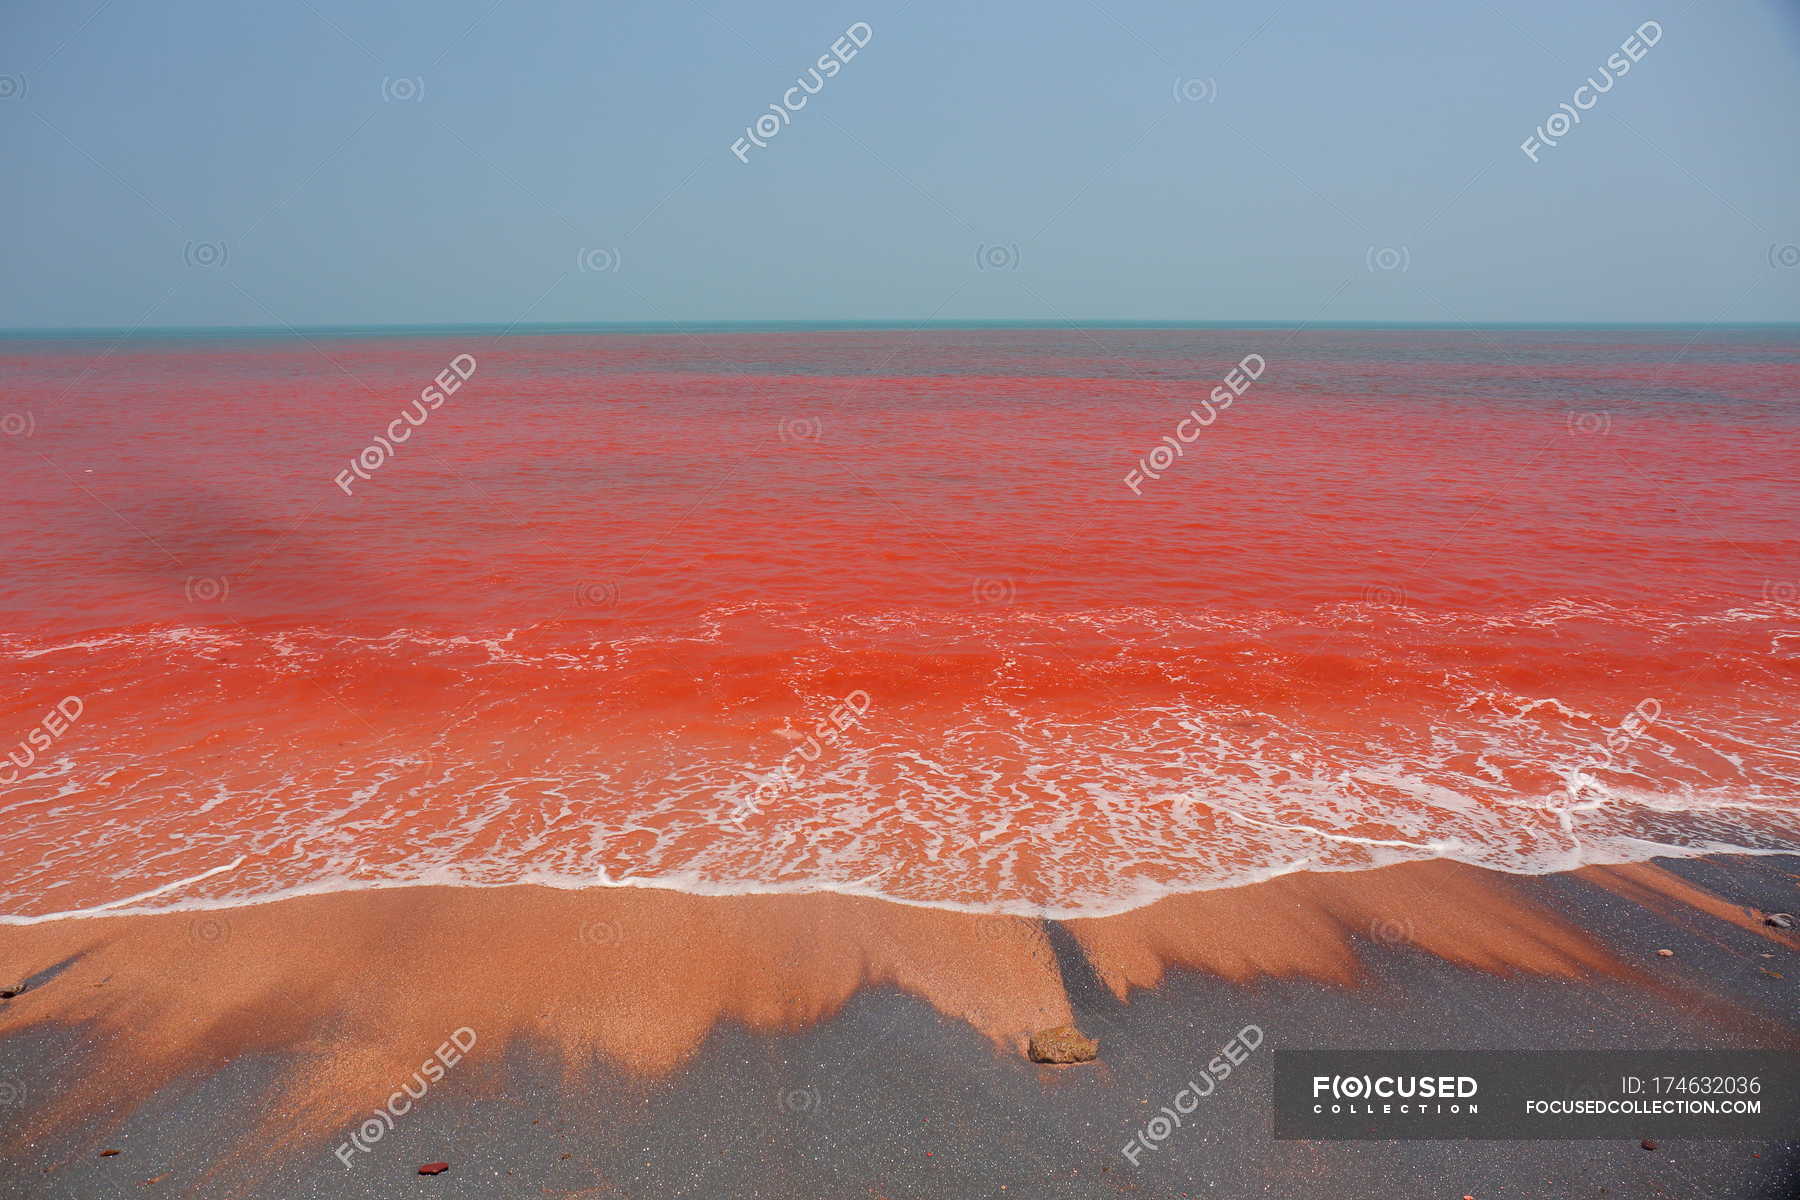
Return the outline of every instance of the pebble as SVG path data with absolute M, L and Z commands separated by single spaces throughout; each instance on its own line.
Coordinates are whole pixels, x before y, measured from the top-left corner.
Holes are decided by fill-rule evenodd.
M 1672 957 L 1675 953 L 1670 949 L 1663 948 L 1665 949 L 1658 949 L 1656 952 L 1659 957 Z
M 1097 1055 L 1098 1042 L 1086 1036 L 1073 1026 L 1066 1025 L 1038 1031 L 1030 1036 L 1027 1055 L 1033 1062 L 1064 1064 L 1092 1061 Z
M 422 1165 L 418 1168 L 418 1174 L 422 1175 L 433 1176 L 446 1172 L 450 1165 L 446 1162 L 435 1162 Z

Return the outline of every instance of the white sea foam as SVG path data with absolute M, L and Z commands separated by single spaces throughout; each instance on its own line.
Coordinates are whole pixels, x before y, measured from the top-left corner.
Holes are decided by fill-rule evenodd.
M 916 899 L 861 882 L 722 883 L 691 871 L 638 875 L 615 879 L 531 872 L 503 881 L 467 877 L 452 867 L 433 868 L 402 879 L 331 877 L 248 895 L 182 899 L 156 906 L 139 905 L 135 897 L 63 912 L 33 915 L 0 915 L 0 925 L 28 926 L 57 920 L 219 911 L 260 905 L 300 897 L 433 886 L 485 889 L 527 885 L 566 891 L 612 888 L 638 888 L 716 897 L 831 894 L 879 900 L 908 906 L 978 915 L 1011 916 L 1059 921 L 1120 915 L 1172 896 L 1250 885 L 1301 872 L 1350 873 L 1417 859 L 1396 859 L 1354 866 L 1325 866 L 1303 859 L 1242 872 L 1200 885 L 1140 883 L 1103 902 L 1073 905 L 1037 905 L 1004 901 L 975 902 L 946 899 Z M 1790 856 L 1800 852 L 1794 848 L 1747 848 L 1729 843 L 1672 844 L 1638 841 L 1606 853 L 1574 854 L 1532 870 L 1488 867 L 1523 876 L 1555 874 L 1587 867 L 1636 863 L 1658 858 L 1697 858 L 1717 855 Z M 1461 861 L 1453 856 L 1424 856 Z
M 746 835 L 725 823 L 794 743 L 779 734 L 813 727 L 812 671 L 828 678 L 840 652 L 886 622 L 878 644 L 896 637 L 893 613 L 811 628 L 788 668 L 795 699 L 762 716 L 741 704 L 677 739 L 607 692 L 660 652 L 654 641 L 628 638 L 544 645 L 535 630 L 444 636 L 413 630 L 368 637 L 305 629 L 223 642 L 164 632 L 38 646 L 0 637 L 0 655 L 81 657 L 129 646 L 128 670 L 188 670 L 197 648 L 271 649 L 237 657 L 280 679 L 364 645 L 370 663 L 426 661 L 455 682 L 441 690 L 454 704 L 422 739 L 400 719 L 333 754 L 293 750 L 279 697 L 220 735 L 230 752 L 202 759 L 155 752 L 163 729 L 216 727 L 206 694 L 176 695 L 134 724 L 128 708 L 83 728 L 91 739 L 9 790 L 0 806 L 10 876 L 0 884 L 5 923 L 224 907 L 321 892 L 420 885 L 668 888 L 711 895 L 830 891 L 963 911 L 1070 917 L 1118 913 L 1175 893 L 1231 886 L 1301 870 L 1346 871 L 1417 859 L 1447 859 L 1529 875 L 1665 855 L 1792 853 L 1800 844 L 1800 753 L 1791 680 L 1773 663 L 1745 663 L 1733 687 L 1664 697 L 1662 718 L 1617 757 L 1595 756 L 1631 702 L 1512 689 L 1457 657 L 1464 631 L 1397 646 L 1425 694 L 1377 697 L 1349 724 L 1340 713 L 1222 702 L 1195 683 L 1178 647 L 1155 665 L 1171 682 L 1138 705 L 1057 707 L 1032 689 L 1045 672 L 1057 691 L 1111 692 L 1107 661 L 1070 663 L 1012 640 L 966 706 L 947 712 L 930 697 L 876 697 L 869 721 L 829 749 L 791 794 L 757 812 Z M 1110 610 L 1057 621 L 1027 613 L 1049 644 L 1073 624 L 1142 653 L 1145 627 L 1270 654 L 1267 615 Z M 1616 606 L 1567 603 L 1510 614 L 1514 624 L 1611 621 L 1653 640 L 1667 621 Z M 594 714 L 534 708 L 529 695 L 537 671 L 578 674 Z M 730 649 L 729 620 L 802 620 L 767 605 L 696 621 L 694 642 Z M 1765 607 L 1715 614 L 1732 629 L 1789 621 Z M 1405 614 L 1393 618 L 1423 630 L 1450 618 Z

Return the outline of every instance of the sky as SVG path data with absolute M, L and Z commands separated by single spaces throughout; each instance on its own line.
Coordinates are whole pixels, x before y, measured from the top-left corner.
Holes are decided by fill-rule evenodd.
M 1792 1 L 1463 5 L 1403 0 L 1372 7 L 1311 0 L 1261 5 L 1073 0 L 744 4 L 311 0 L 278 4 L 32 0 L 0 11 L 0 135 L 9 169 L 0 209 L 0 329 L 749 321 L 1755 322 L 1800 320 L 1800 18 Z M 1576 91 L 1649 20 L 1662 32 L 1605 94 Z M 789 90 L 837 43 L 846 53 L 812 94 Z M 1558 135 L 1545 124 L 1566 102 L 1582 121 Z M 759 115 L 779 125 L 762 146 L 749 142 Z

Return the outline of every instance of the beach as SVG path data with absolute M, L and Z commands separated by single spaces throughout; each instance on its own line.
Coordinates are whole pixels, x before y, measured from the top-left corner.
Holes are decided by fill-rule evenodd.
M 0 366 L 38 422 L 7 447 L 29 504 L 0 511 L 13 569 L 0 586 L 6 759 L 0 779 L 0 982 L 1 1194 L 34 1197 L 646 1196 L 1537 1195 L 1549 1177 L 1604 1195 L 1776 1197 L 1795 1167 L 1792 1143 L 1646 1134 L 1565 1141 L 1275 1138 L 1276 1062 L 1294 1050 L 1794 1050 L 1795 805 L 1792 376 L 1800 345 L 1780 330 L 810 329 L 147 337 L 98 358 L 80 338 L 0 342 Z
M 1495 1049 L 1797 1049 L 1795 933 L 1764 924 L 1767 914 L 1795 906 L 1800 858 L 1777 856 L 1647 864 L 1526 878 L 1436 862 L 1341 874 L 1295 874 L 1248 887 L 1169 898 L 1119 916 L 1056 923 L 989 917 L 834 895 L 699 897 L 658 889 L 404 888 L 332 894 L 197 912 L 68 920 L 0 929 L 0 963 L 28 985 L 0 1011 L 0 1073 L 15 1100 L 4 1108 L 6 1194 L 50 1197 L 495 1195 L 984 1196 L 1417 1195 L 1538 1196 L 1551 1177 L 1571 1195 L 1784 1196 L 1800 1161 L 1795 1144 L 1678 1139 L 1648 1151 L 1635 1142 L 1278 1142 L 1271 1139 L 1269 1057 L 1276 1047 Z M 1122 1153 L 1161 1104 L 1246 1025 L 1265 1036 L 1186 1128 Z M 1095 1063 L 1047 1067 L 1024 1057 L 1030 1031 L 1072 1022 L 1101 1043 Z
M 447 3 L 139 6 L 84 0 L 0 13 L 0 118 L 14 170 L 0 255 L 0 1119 L 0 1200 L 1364 1200 L 1800 1200 L 1800 248 L 1791 116 L 1800 106 L 1800 8 L 1767 2 L 1646 13 L 1621 4 L 1466 6 L 922 3 L 863 8 Z

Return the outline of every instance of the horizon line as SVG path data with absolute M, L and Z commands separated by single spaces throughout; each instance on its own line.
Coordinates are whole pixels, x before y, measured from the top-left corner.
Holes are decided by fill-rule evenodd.
M 617 333 L 678 334 L 702 332 L 885 331 L 899 330 L 1068 329 L 1196 330 L 1218 329 L 1337 330 L 1604 329 L 1800 329 L 1800 320 L 1732 321 L 1378 321 L 1296 321 L 1288 319 L 1225 320 L 1115 319 L 1050 320 L 1023 318 L 951 318 L 922 321 L 894 318 L 824 319 L 711 319 L 688 321 L 357 323 L 297 325 L 51 326 L 0 328 L 0 338 L 26 340 L 31 338 L 229 336 L 289 337 L 310 334 L 363 334 L 497 332 L 503 335 L 543 333 Z

